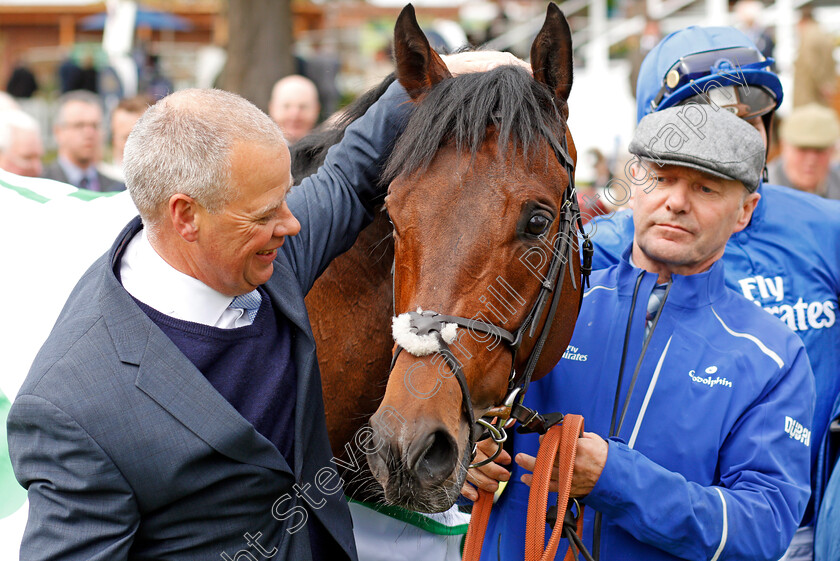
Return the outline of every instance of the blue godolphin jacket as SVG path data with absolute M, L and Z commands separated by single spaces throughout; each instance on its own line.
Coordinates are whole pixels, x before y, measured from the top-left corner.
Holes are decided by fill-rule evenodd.
M 840 558 L 840 502 L 840 396 L 838 396 L 831 414 L 831 430 L 827 431 L 818 461 L 823 465 L 827 466 L 830 472 L 833 467 L 833 472 L 824 489 L 822 507 L 819 512 L 816 525 L 815 544 L 815 561 L 835 561 Z
M 643 354 L 646 305 L 657 276 L 638 269 L 628 263 L 629 246 L 620 264 L 593 273 L 571 342 L 561 361 L 548 376 L 532 384 L 524 402 L 541 412 L 579 413 L 585 417 L 585 429 L 607 438 L 614 414 L 618 434 L 610 439 L 606 465 L 593 491 L 581 501 L 586 505 L 584 540 L 591 552 L 595 511 L 601 512 L 600 559 L 606 560 L 749 559 L 775 561 L 785 551 L 805 509 L 809 494 L 810 430 L 814 399 L 813 375 L 802 343 L 790 330 L 743 297 L 726 288 L 721 261 L 704 273 L 688 276 L 676 275 Z M 525 521 L 529 488 L 519 480 L 525 471 L 516 464 L 507 488 L 493 510 L 485 540 L 482 560 L 514 560 L 523 558 Z M 538 440 L 535 435 L 515 435 L 514 451 L 536 455 Z M 626 342 L 623 377 L 618 374 Z M 621 386 L 616 406 L 616 388 Z
M 802 522 L 804 526 L 813 523 L 815 508 L 818 513 L 832 465 L 828 462 L 826 430 L 840 394 L 840 314 L 838 303 L 840 292 L 840 201 L 829 200 L 786 187 L 765 184 L 757 191 L 762 195 L 748 227 L 730 238 L 723 257 L 726 285 L 778 318 L 803 340 L 814 373 L 817 392 L 812 435 L 812 500 Z M 599 217 L 591 222 L 595 247 L 593 268 L 605 268 L 618 262 L 623 251 L 634 239 L 632 212 L 622 211 L 610 217 Z

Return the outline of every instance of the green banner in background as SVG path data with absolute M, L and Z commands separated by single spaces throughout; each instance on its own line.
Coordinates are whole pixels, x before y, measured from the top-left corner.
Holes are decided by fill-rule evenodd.
M 7 397 L 0 390 L 0 518 L 6 517 L 19 509 L 26 499 L 26 492 L 15 479 L 10 460 L 7 440 L 6 421 L 11 404 Z

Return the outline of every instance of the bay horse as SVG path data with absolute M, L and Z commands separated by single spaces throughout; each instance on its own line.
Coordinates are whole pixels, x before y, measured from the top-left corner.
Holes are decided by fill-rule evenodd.
M 396 76 L 417 104 L 384 172 L 391 181 L 385 203 L 394 229 L 394 337 L 397 344 L 384 397 L 371 421 L 374 441 L 384 443 L 366 457 L 387 503 L 422 512 L 440 512 L 450 508 L 460 492 L 474 451 L 477 421 L 498 404 L 518 407 L 530 381 L 546 374 L 558 363 L 571 337 L 582 296 L 581 267 L 574 228 L 581 225 L 574 200 L 573 175 L 576 153 L 566 122 L 572 79 L 571 33 L 565 17 L 555 4 L 549 4 L 545 21 L 531 48 L 532 76 L 518 67 L 501 67 L 491 71 L 452 77 L 440 57 L 432 50 L 408 8 L 400 15 L 395 29 Z
M 523 70 L 507 66 L 485 73 L 451 77 L 418 26 L 411 5 L 402 12 L 395 27 L 396 76 L 417 106 L 384 174 L 391 181 L 387 203 L 388 215 L 380 212 L 350 250 L 327 269 L 306 299 L 318 347 L 328 428 L 336 457 L 353 466 L 366 456 L 376 483 L 367 474 L 345 479 L 348 494 L 357 498 L 381 500 L 413 510 L 438 513 L 449 508 L 458 494 L 473 452 L 472 420 L 505 398 L 512 372 L 530 369 L 529 379 L 543 376 L 558 362 L 570 338 L 580 303 L 579 258 L 571 243 L 555 243 L 573 220 L 572 166 L 577 152 L 565 122 L 572 79 L 571 33 L 561 11 L 551 3 L 544 25 L 532 47 L 533 78 Z M 391 367 L 391 316 L 420 307 L 471 319 L 456 343 L 465 358 L 460 384 L 439 353 L 418 358 L 404 352 Z M 344 129 L 386 90 L 388 80 L 358 101 L 335 127 L 305 139 L 292 148 L 293 175 L 300 180 L 322 159 L 327 147 L 340 139 Z M 376 453 L 359 454 L 350 444 L 374 412 L 373 433 L 383 445 Z M 487 343 L 500 333 L 522 325 L 526 318 L 534 325 L 517 344 L 519 350 Z M 549 306 L 527 307 L 547 294 L 556 294 Z M 557 275 L 559 260 L 566 264 L 567 274 Z M 394 432 L 388 422 L 400 418 L 399 429 Z M 560 253 L 561 260 L 543 258 Z M 553 293 L 543 287 L 556 283 Z

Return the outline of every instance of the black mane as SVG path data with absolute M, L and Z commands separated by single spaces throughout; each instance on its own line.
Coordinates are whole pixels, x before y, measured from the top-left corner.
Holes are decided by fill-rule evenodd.
M 363 115 L 385 92 L 395 80 L 393 73 L 388 76 L 378 85 L 366 92 L 345 108 L 340 117 L 332 125 L 322 125 L 314 131 L 290 147 L 291 159 L 291 172 L 296 186 L 305 178 L 314 173 L 323 163 L 329 148 L 341 141 L 348 126 Z
M 490 130 L 498 132 L 498 145 L 501 156 L 510 149 L 528 159 L 541 141 L 545 140 L 554 148 L 560 148 L 566 131 L 561 111 L 565 108 L 548 87 L 536 81 L 521 67 L 503 66 L 490 71 L 466 74 L 441 81 L 418 103 L 388 162 L 384 175 L 385 180 L 390 181 L 400 175 L 426 170 L 441 146 L 453 144 L 460 151 L 469 151 L 474 158 Z
M 474 157 L 485 139 L 490 126 L 499 133 L 499 150 L 503 154 L 510 148 L 528 158 L 541 140 L 547 140 L 552 147 L 559 148 L 566 130 L 560 112 L 563 108 L 548 88 L 537 82 L 523 68 L 503 66 L 488 72 L 466 74 L 439 82 L 417 105 L 389 160 L 382 180 L 388 182 L 399 175 L 422 171 L 428 166 L 441 146 L 454 143 L 458 150 L 468 150 Z M 341 140 L 347 127 L 363 115 L 385 92 L 396 79 L 392 73 L 378 85 L 365 93 L 345 109 L 335 123 L 328 126 L 323 125 L 291 147 L 291 170 L 296 185 L 316 171 L 323 163 L 329 148 Z

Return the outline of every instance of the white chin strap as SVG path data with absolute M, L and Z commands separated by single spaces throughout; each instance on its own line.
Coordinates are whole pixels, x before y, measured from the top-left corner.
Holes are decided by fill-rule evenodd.
M 419 335 L 412 330 L 411 319 L 409 313 L 404 313 L 392 318 L 392 332 L 395 342 L 406 351 L 415 356 L 420 357 L 436 353 L 441 351 L 439 340 L 434 333 Z M 446 343 L 450 344 L 456 340 L 458 326 L 454 323 L 446 323 L 441 331 L 441 336 Z M 422 314 L 423 310 L 418 307 L 417 313 Z

